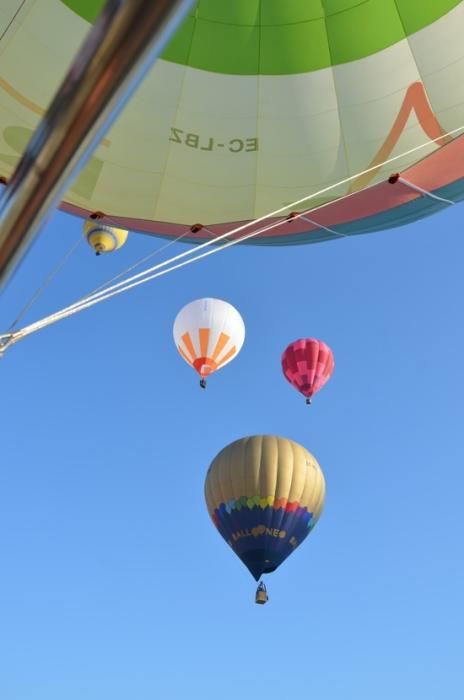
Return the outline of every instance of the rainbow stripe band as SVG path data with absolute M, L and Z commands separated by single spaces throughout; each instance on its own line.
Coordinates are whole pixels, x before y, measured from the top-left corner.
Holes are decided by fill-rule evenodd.
M 290 502 L 285 498 L 278 499 L 273 496 L 264 497 L 257 495 L 252 497 L 244 496 L 237 499 L 231 499 L 225 503 L 221 503 L 211 516 L 215 521 L 215 516 L 223 512 L 230 514 L 235 510 L 239 511 L 245 508 L 252 509 L 258 506 L 262 511 L 271 506 L 275 510 L 283 509 L 287 512 L 291 512 L 308 513 L 307 508 L 301 506 L 299 502 Z

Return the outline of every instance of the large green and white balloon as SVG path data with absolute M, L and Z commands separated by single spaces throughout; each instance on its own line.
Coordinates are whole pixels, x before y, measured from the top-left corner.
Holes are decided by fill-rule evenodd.
M 398 183 L 394 188 L 384 181 L 397 170 L 421 188 L 454 201 L 464 196 L 462 139 L 453 131 L 464 125 L 464 1 L 449 0 L 200 0 L 65 198 L 67 209 L 83 215 L 99 209 L 124 227 L 175 237 L 198 222 L 218 234 L 235 222 L 251 220 L 347 178 L 354 178 L 299 208 L 331 203 L 312 218 L 342 235 L 395 226 L 433 212 L 445 204 Z M 8 177 L 103 4 L 102 0 L 2 0 L 0 7 L 0 174 Z M 302 220 L 283 224 L 253 242 L 268 243 L 312 242 L 335 234 Z M 386 166 L 379 164 L 430 141 L 428 145 Z M 195 240 L 212 237 L 205 229 L 188 236 Z

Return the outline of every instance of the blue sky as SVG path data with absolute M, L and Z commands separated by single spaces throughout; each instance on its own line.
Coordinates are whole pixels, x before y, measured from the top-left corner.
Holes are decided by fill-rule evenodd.
M 0 697 L 4 700 L 125 700 L 232 699 L 266 693 L 268 700 L 293 697 L 366 700 L 462 698 L 463 592 L 464 587 L 462 506 L 464 453 L 462 436 L 463 258 L 462 207 L 456 207 L 409 227 L 312 246 L 266 249 L 238 246 L 171 274 L 34 335 L 12 348 L 0 363 L 3 438 L 0 467 L 0 547 L 2 555 L 0 586 Z M 319 524 L 304 543 L 267 582 L 272 600 L 264 607 L 254 605 L 255 581 L 215 531 L 205 509 L 202 486 L 209 463 L 222 447 L 241 436 L 273 432 L 299 441 L 318 458 L 327 480 L 327 503 Z M 211 379 L 204 393 L 194 373 L 178 355 L 172 340 L 172 322 L 183 304 L 201 296 L 216 296 L 232 302 L 244 316 L 248 335 L 239 357 Z M 96 259 L 84 243 L 28 316 L 31 321 L 70 302 L 162 243 L 154 238 L 133 235 L 120 253 Z M 81 232 L 81 222 L 58 212 L 46 227 L 3 296 L 0 312 L 1 329 L 7 327 L 21 306 Z M 280 374 L 280 355 L 287 343 L 301 336 L 319 336 L 333 348 L 336 360 L 335 375 L 309 408 Z

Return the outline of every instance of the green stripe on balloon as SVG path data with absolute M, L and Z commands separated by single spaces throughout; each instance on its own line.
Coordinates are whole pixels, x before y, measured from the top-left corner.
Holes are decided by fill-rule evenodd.
M 431 24 L 457 6 L 461 0 L 370 0 L 364 3 L 356 0 L 219 0 L 199 0 L 197 5 L 184 22 L 161 57 L 165 60 L 216 73 L 239 75 L 285 75 L 310 72 L 360 59 L 378 52 L 398 42 Z M 89 22 L 94 22 L 104 4 L 104 0 L 61 0 L 66 6 Z
M 75 13 L 79 15 L 83 19 L 91 23 L 95 22 L 105 4 L 106 0 L 61 0 L 63 4 L 70 8 Z

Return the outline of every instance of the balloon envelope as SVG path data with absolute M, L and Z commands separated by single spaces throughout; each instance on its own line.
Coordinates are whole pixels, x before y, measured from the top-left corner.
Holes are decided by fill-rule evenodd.
M 303 205 L 299 209 L 328 204 L 306 220 L 292 220 L 251 240 L 255 243 L 278 244 L 309 242 L 382 229 L 413 221 L 448 205 L 441 199 L 430 199 L 398 182 L 392 186 L 385 181 L 392 172 L 400 171 L 406 179 L 448 200 L 464 198 L 464 137 L 447 133 L 464 125 L 464 3 L 460 0 L 371 0 L 319 0 L 312 2 L 275 2 L 255 0 L 199 0 L 138 91 L 65 196 L 64 208 L 82 216 L 100 210 L 124 228 L 195 241 L 210 240 L 236 222 L 251 220 L 350 177 L 355 178 Z M 104 0 L 45 0 L 38 2 L 2 0 L 0 11 L 0 175 L 9 177 L 73 58 L 104 4 Z M 193 233 L 188 229 L 199 221 L 206 227 Z M 387 165 L 380 164 L 400 154 L 407 154 Z
M 88 243 L 95 251 L 98 255 L 104 253 L 112 252 L 118 249 L 124 245 L 128 236 L 128 231 L 110 226 L 94 220 L 88 220 L 84 225 L 84 235 Z
M 331 376 L 334 368 L 334 359 L 332 351 L 324 342 L 313 338 L 294 340 L 283 353 L 281 361 L 283 374 L 292 386 L 306 397 L 311 397 L 324 386 Z
M 174 341 L 182 358 L 195 369 L 201 377 L 205 377 L 229 363 L 239 353 L 245 338 L 245 328 L 243 320 L 238 311 L 229 303 L 220 299 L 204 298 L 191 302 L 181 309 L 175 320 L 173 330 Z
M 205 483 L 205 497 L 209 513 L 218 531 L 245 565 L 257 581 L 262 574 L 272 572 L 299 546 L 316 524 L 323 507 L 325 491 L 324 476 L 317 461 L 305 448 L 289 439 L 268 435 L 259 435 L 240 439 L 225 447 L 214 459 L 208 471 Z

